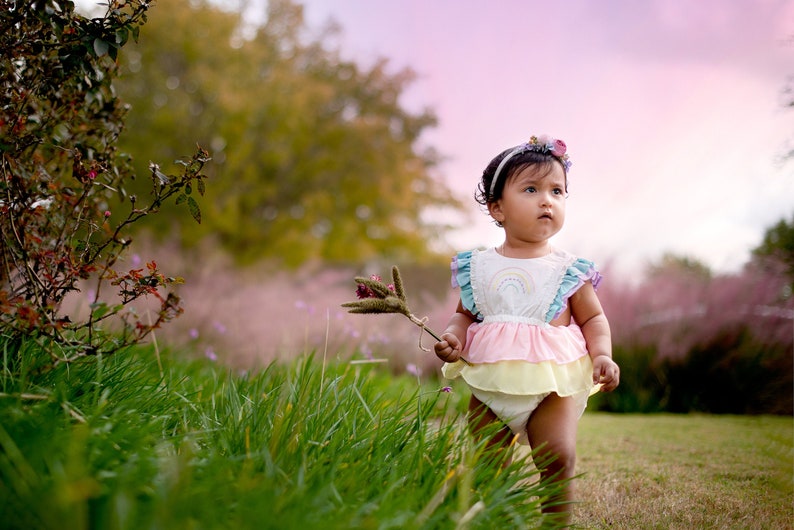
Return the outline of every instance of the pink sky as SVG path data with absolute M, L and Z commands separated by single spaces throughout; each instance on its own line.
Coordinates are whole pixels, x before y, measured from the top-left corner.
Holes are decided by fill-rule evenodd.
M 510 0 L 481 1 L 467 0 L 305 0 L 305 13 L 310 27 L 317 29 L 333 18 L 343 31 L 337 40 L 343 56 L 369 66 L 377 57 L 388 57 L 394 71 L 409 66 L 420 75 L 403 99 L 408 108 L 432 107 L 440 124 L 425 139 L 449 159 L 438 172 L 471 207 L 472 215 L 449 240 L 460 249 L 498 244 L 502 236 L 470 198 L 485 164 L 502 149 L 525 141 L 530 134 L 548 133 L 566 140 L 573 162 L 567 223 L 553 243 L 627 273 L 657 259 L 666 251 L 697 258 L 718 271 L 735 271 L 745 262 L 769 226 L 794 214 L 794 160 L 781 165 L 779 156 L 794 145 L 794 109 L 782 109 L 782 92 L 794 70 L 794 2 L 775 0 L 656 0 L 640 2 L 620 0 L 549 2 Z

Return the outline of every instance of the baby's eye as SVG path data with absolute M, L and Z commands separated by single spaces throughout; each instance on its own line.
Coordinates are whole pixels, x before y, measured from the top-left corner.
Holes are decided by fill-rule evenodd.
M 554 188 L 553 191 L 554 194 L 557 195 L 563 195 L 564 193 L 562 189 L 560 188 Z
M 536 188 L 534 186 L 530 186 L 526 188 L 525 189 L 524 191 L 528 193 L 534 193 L 536 192 Z

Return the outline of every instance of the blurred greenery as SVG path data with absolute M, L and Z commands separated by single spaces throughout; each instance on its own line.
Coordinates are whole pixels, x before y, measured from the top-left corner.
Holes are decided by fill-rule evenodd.
M 680 256 L 666 251 L 660 259 L 658 263 L 653 263 L 648 266 L 646 272 L 646 276 L 652 278 L 669 274 L 674 274 L 683 277 L 688 276 L 695 280 L 710 280 L 712 273 L 707 264 L 688 256 Z
M 411 111 L 404 107 L 400 98 L 415 76 L 408 67 L 393 73 L 387 59 L 366 67 L 344 59 L 332 45 L 334 29 L 312 35 L 304 19 L 302 7 L 290 0 L 268 1 L 266 20 L 257 27 L 246 26 L 241 14 L 205 1 L 170 0 L 155 3 L 137 44 L 126 47 L 121 55 L 122 76 L 117 85 L 121 98 L 132 105 L 119 146 L 134 155 L 138 174 L 145 174 L 149 160 L 175 159 L 197 140 L 214 157 L 207 171 L 213 179 L 213 196 L 202 208 L 202 225 L 196 228 L 165 212 L 147 228 L 163 237 L 175 237 L 188 246 L 209 236 L 244 263 L 272 257 L 291 267 L 312 260 L 342 263 L 361 262 L 377 257 L 402 261 L 425 261 L 434 256 L 428 248 L 440 245 L 444 227 L 427 221 L 425 214 L 429 207 L 461 208 L 449 189 L 433 174 L 441 156 L 421 141 L 423 133 L 437 123 L 431 110 Z
M 766 260 L 770 259 L 779 261 L 785 264 L 787 272 L 794 287 L 794 214 L 790 220 L 782 219 L 766 231 L 762 242 L 753 252 L 754 257 L 758 260 Z

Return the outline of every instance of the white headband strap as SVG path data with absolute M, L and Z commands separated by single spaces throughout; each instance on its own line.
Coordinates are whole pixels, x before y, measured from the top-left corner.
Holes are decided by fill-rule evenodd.
M 509 160 L 516 155 L 531 151 L 543 153 L 548 153 L 556 157 L 563 166 L 566 176 L 571 166 L 571 163 L 567 154 L 566 155 L 567 147 L 563 140 L 555 139 L 547 135 L 541 135 L 540 137 L 532 136 L 529 141 L 516 147 L 507 154 L 500 162 L 495 172 L 490 186 L 489 197 L 493 197 L 501 172 Z
M 501 171 L 508 161 L 514 156 L 526 150 L 526 143 L 515 148 L 502 159 L 496 170 L 493 178 L 491 183 L 489 195 L 491 197 L 493 197 L 497 182 L 500 175 Z

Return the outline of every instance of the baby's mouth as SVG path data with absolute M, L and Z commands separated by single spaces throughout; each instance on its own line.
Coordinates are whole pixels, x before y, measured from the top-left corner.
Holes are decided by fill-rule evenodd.
M 552 214 L 549 212 L 545 212 L 538 218 L 541 219 L 547 219 L 552 220 L 553 218 Z

